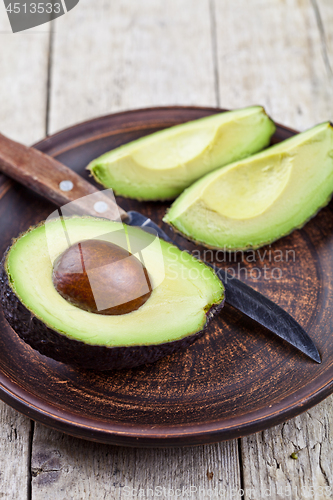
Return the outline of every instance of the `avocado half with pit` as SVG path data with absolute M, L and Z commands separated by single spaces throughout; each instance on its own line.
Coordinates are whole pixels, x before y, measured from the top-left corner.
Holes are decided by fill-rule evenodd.
M 331 123 L 327 122 L 290 138 L 242 161 L 235 162 L 202 178 L 185 191 L 173 204 L 164 218 L 167 223 L 187 238 L 211 248 L 230 250 L 257 248 L 265 244 L 270 243 L 302 226 L 324 206 L 329 202 L 333 191 L 333 129 Z
M 141 229 L 102 219 L 86 217 L 73 217 L 66 219 L 53 219 L 30 229 L 18 238 L 7 251 L 1 263 L 1 277 L 2 285 L 1 300 L 5 316 L 12 327 L 22 339 L 39 352 L 58 361 L 83 367 L 101 370 L 128 368 L 151 362 L 189 345 L 201 335 L 210 318 L 224 305 L 224 287 L 211 268 L 173 245 L 154 237 Z M 147 272 L 151 285 L 151 290 L 143 304 L 134 311 L 123 314 L 100 314 L 83 309 L 68 300 L 55 289 L 54 274 L 59 271 L 59 257 L 64 264 L 69 245 L 83 245 L 87 240 L 99 243 L 114 244 L 127 251 L 129 256 L 139 260 Z M 112 279 L 119 279 L 116 274 Z
M 161 200 L 174 199 L 186 188 L 199 178 L 217 168 L 255 153 L 269 145 L 271 137 L 275 130 L 275 125 L 261 106 L 254 106 L 243 109 L 220 113 L 207 117 L 168 128 L 128 143 L 109 152 L 92 161 L 87 167 L 97 182 L 108 188 L 112 188 L 116 194 L 126 197 L 142 200 Z

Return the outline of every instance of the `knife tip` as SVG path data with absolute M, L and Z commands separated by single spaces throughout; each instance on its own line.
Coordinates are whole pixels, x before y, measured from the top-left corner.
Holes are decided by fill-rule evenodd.
M 319 364 L 323 363 L 322 362 L 319 352 L 316 350 L 313 354 L 312 352 L 311 359 L 312 359 Z

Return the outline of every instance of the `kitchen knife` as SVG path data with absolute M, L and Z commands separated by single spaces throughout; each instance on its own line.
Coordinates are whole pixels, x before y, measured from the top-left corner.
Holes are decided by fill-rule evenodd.
M 279 306 L 272 301 L 243 282 L 235 278 L 225 270 L 214 265 L 206 263 L 212 267 L 223 283 L 225 287 L 225 298 L 226 302 L 234 307 L 298 349 L 316 362 L 321 363 L 321 359 L 318 351 L 312 340 L 303 328 L 285 311 Z M 144 229 L 151 228 L 157 233 L 159 237 L 171 243 L 175 244 L 159 226 L 145 216 L 135 211 L 128 211 L 129 220 L 125 223 L 135 226 L 140 226 Z M 183 247 L 176 245 L 181 249 Z
M 75 201 L 78 208 L 82 202 L 82 209 L 84 213 L 113 220 L 120 219 L 127 224 L 140 227 L 144 230 L 154 230 L 159 237 L 169 242 L 174 243 L 158 225 L 140 213 L 133 211 L 127 213 L 109 198 L 87 181 L 58 161 L 34 148 L 30 148 L 11 140 L 0 134 L 0 171 L 48 199 L 59 206 Z M 212 265 L 215 271 L 225 286 L 225 298 L 226 302 L 292 345 L 316 362 L 321 364 L 321 359 L 317 349 L 308 334 L 289 314 L 276 304 L 244 283 L 230 275 L 225 270 Z M 87 202 L 88 198 L 81 202 L 81 198 L 94 193 L 99 193 L 99 204 Z M 103 212 L 99 209 L 103 205 Z

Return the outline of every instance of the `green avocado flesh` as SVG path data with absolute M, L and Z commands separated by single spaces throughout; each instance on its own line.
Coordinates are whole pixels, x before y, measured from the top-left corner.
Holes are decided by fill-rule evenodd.
M 8 252 L 5 267 L 12 289 L 23 305 L 48 327 L 73 339 L 92 345 L 109 347 L 160 344 L 183 338 L 203 329 L 207 319 L 206 314 L 212 306 L 221 303 L 224 297 L 223 285 L 210 267 L 172 245 L 152 236 L 138 228 L 130 227 L 111 221 L 86 217 L 75 217 L 61 220 L 55 219 L 33 228 L 16 240 Z M 95 239 L 112 242 L 132 252 L 145 266 L 149 274 L 153 289 L 151 296 L 140 308 L 127 314 L 115 316 L 105 316 L 82 310 L 66 301 L 55 289 L 52 282 L 52 273 L 54 260 L 68 248 L 67 237 L 71 245 L 89 239 Z M 133 247 L 133 241 L 140 244 L 141 252 L 135 253 Z
M 304 225 L 317 211 L 328 203 L 333 191 L 333 129 L 330 123 L 323 123 L 305 132 L 299 134 L 246 159 L 229 165 L 205 176 L 189 188 L 173 203 L 164 220 L 188 238 L 212 248 L 222 248 L 229 250 L 256 248 L 273 241 Z
M 88 167 L 96 181 L 108 188 L 112 188 L 118 195 L 141 200 L 160 200 L 173 199 L 199 178 L 217 168 L 250 155 L 259 151 L 268 145 L 271 137 L 275 130 L 275 125 L 260 105 L 234 111 L 220 113 L 163 130 L 124 145 L 101 156 L 90 163 Z

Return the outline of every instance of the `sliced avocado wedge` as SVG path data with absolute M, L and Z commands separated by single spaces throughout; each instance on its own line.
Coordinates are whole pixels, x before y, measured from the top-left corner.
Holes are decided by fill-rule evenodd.
M 230 250 L 257 248 L 265 244 L 270 243 L 302 226 L 324 206 L 329 202 L 333 191 L 333 129 L 331 123 L 327 122 L 290 138 L 242 161 L 235 162 L 202 178 L 185 191 L 173 204 L 164 218 L 165 222 L 189 239 L 203 244 L 209 247 Z
M 157 238 L 152 241 L 152 236 L 140 229 L 101 219 L 86 217 L 74 217 L 60 220 L 55 219 L 30 229 L 13 242 L 2 261 L 1 268 L 2 291 L 1 300 L 6 318 L 15 331 L 31 346 L 43 354 L 62 362 L 101 370 L 130 367 L 153 361 L 191 343 L 200 336 L 213 312 L 222 307 L 224 299 L 224 287 L 211 268 L 176 247 Z M 53 263 L 68 247 L 68 237 L 71 244 L 93 239 L 112 242 L 126 249 L 132 245 L 131 251 L 144 263 L 154 287 L 148 300 L 138 309 L 129 313 L 111 316 L 92 313 L 67 302 L 56 290 L 52 281 Z M 135 253 L 133 241 L 140 242 L 140 252 Z M 125 233 L 124 238 L 118 236 Z
M 259 151 L 268 145 L 271 137 L 275 130 L 275 125 L 260 105 L 228 112 L 220 113 L 163 130 L 121 146 L 107 153 L 92 161 L 87 167 L 97 182 L 108 188 L 112 188 L 116 194 L 126 197 L 142 200 L 160 200 L 173 199 L 199 178 L 217 168 L 250 155 Z

